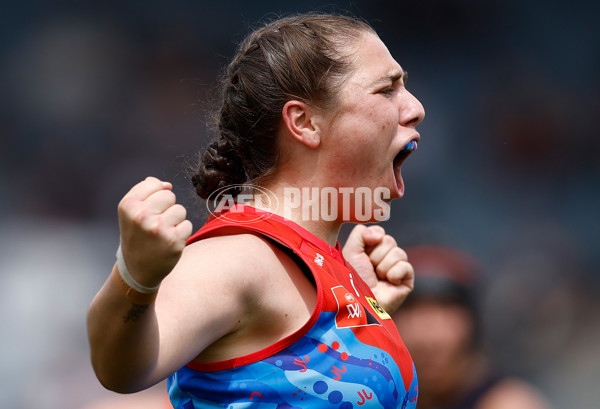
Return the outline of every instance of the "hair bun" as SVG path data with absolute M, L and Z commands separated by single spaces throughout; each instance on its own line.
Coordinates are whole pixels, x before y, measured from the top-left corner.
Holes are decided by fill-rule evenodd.
M 235 184 L 243 184 L 246 180 L 246 176 L 239 156 L 236 149 L 227 137 L 220 137 L 210 143 L 204 152 L 201 159 L 202 164 L 199 168 L 197 173 L 192 176 L 191 180 L 195 188 L 197 193 L 201 198 L 206 199 L 213 191 Z

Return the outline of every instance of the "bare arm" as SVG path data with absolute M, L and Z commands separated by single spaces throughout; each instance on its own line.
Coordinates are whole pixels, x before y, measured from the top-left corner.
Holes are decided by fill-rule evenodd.
M 214 274 L 215 271 L 223 272 L 239 270 L 238 262 L 230 257 L 217 257 L 223 246 L 216 240 L 197 243 L 184 249 L 186 240 L 191 232 L 191 223 L 185 220 L 185 209 L 175 203 L 175 196 L 170 190 L 170 184 L 149 178 L 132 188 L 119 204 L 119 219 L 121 231 L 121 244 L 126 264 L 133 278 L 142 285 L 149 287 L 162 283 L 156 300 L 144 305 L 134 302 L 119 289 L 113 279 L 109 278 L 91 303 L 88 314 L 88 332 L 93 366 L 99 380 L 107 388 L 118 392 L 127 393 L 142 390 L 160 381 L 190 361 L 205 348 L 220 337 L 234 330 L 243 309 L 240 293 L 243 285 L 227 274 Z M 225 287 L 235 295 L 225 303 L 213 296 L 216 288 Z M 119 274 L 115 264 L 112 274 Z

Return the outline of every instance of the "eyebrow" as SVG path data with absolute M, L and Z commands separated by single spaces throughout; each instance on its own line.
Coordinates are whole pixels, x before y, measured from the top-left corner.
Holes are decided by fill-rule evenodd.
M 380 83 L 390 81 L 393 83 L 397 82 L 398 80 L 402 79 L 404 84 L 407 82 L 408 76 L 408 72 L 404 70 L 401 69 L 397 71 L 393 71 L 388 74 L 383 76 L 376 81 L 376 83 Z

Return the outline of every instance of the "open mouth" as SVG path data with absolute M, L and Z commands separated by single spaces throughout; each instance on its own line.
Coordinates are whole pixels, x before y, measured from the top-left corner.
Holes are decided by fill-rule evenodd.
M 418 144 L 416 139 L 413 139 L 405 145 L 402 149 L 396 156 L 393 161 L 393 167 L 396 184 L 398 193 L 398 197 L 402 197 L 404 193 L 404 184 L 401 173 L 401 167 L 403 163 L 408 157 L 411 153 L 417 150 Z
M 398 169 L 406 159 L 411 153 L 417 150 L 418 146 L 417 142 L 416 140 L 412 140 L 406 145 L 405 145 L 403 149 L 398 153 L 394 159 L 393 163 L 395 169 Z

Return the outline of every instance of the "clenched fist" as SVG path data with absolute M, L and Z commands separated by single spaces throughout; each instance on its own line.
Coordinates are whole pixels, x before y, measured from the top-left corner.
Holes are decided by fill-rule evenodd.
M 153 287 L 159 284 L 165 276 L 169 274 L 178 261 L 192 230 L 192 223 L 186 219 L 186 209 L 181 205 L 176 203 L 176 197 L 169 182 L 165 182 L 153 177 L 149 177 L 136 185 L 123 197 L 118 206 L 119 223 L 121 235 L 121 246 L 125 263 L 131 275 L 139 284 L 149 287 Z
M 408 262 L 406 253 L 398 246 L 394 238 L 386 233 L 382 227 L 375 225 L 371 226 L 357 225 L 351 232 L 343 249 L 343 255 L 361 276 L 373 292 L 379 303 L 390 315 L 399 307 L 414 288 L 414 271 L 412 265 Z

